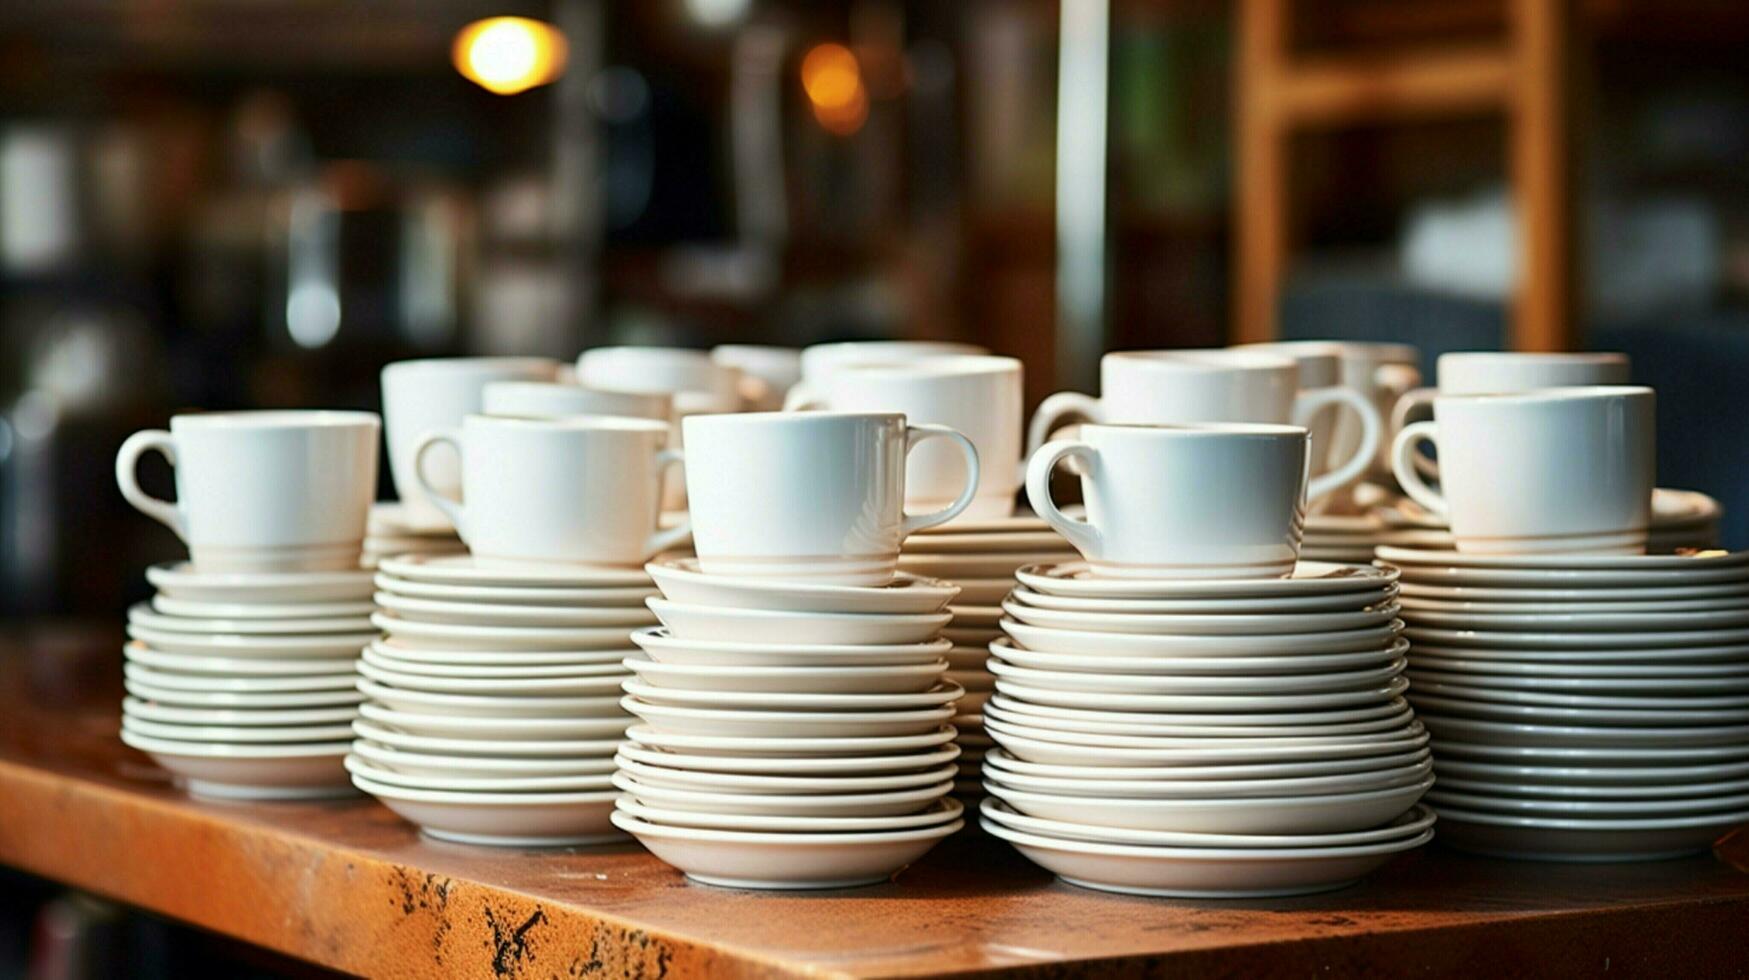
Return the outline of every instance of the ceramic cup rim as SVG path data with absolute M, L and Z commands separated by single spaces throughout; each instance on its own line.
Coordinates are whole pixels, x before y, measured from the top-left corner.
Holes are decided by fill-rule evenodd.
M 193 429 L 215 429 L 248 430 L 277 429 L 285 430 L 373 428 L 381 425 L 380 417 L 376 412 L 337 409 L 264 409 L 193 413 L 174 415 L 169 422 L 173 433 Z
M 462 424 L 464 430 L 483 426 L 489 429 L 504 428 L 553 433 L 583 431 L 624 432 L 636 432 L 665 435 L 671 431 L 670 425 L 663 421 L 627 416 L 600 414 L 590 414 L 549 417 L 474 413 L 464 416 Z
M 1435 400 L 1436 421 L 1438 408 L 1442 404 L 1461 404 L 1467 406 L 1488 405 L 1511 406 L 1531 404 L 1592 402 L 1619 399 L 1640 400 L 1654 398 L 1654 389 L 1648 386 L 1611 384 L 1607 385 L 1588 385 L 1542 388 L 1519 392 L 1499 393 L 1439 394 Z
M 1258 370 L 1297 370 L 1297 361 L 1287 356 L 1264 351 L 1235 348 L 1202 348 L 1177 350 L 1130 350 L 1109 352 L 1102 357 L 1102 361 L 1145 366 L 1149 369 L 1172 373 L 1205 375 L 1210 373 Z

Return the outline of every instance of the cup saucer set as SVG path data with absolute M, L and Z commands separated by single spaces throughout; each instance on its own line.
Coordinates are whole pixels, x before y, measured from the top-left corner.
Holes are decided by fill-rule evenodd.
M 662 625 L 633 634 L 648 659 L 627 659 L 624 707 L 640 721 L 627 731 L 614 784 L 624 791 L 612 822 L 696 882 L 733 887 L 781 889 L 834 888 L 885 881 L 963 825 L 964 804 L 952 798 L 960 752 L 951 722 L 964 689 L 948 678 L 951 641 L 941 636 L 957 586 L 895 569 L 904 537 L 952 519 L 969 506 L 979 481 L 978 455 L 967 437 L 943 426 L 909 424 L 903 414 L 825 411 L 696 416 L 686 419 L 688 497 L 697 558 L 660 559 L 647 566 L 663 596 L 648 601 Z M 906 457 L 938 442 L 959 455 L 961 486 L 936 509 L 906 515 Z
M 1402 615 L 1411 641 L 1412 701 L 1432 734 L 1440 786 L 1429 795 L 1449 844 L 1484 853 L 1547 860 L 1612 861 L 1653 859 L 1700 852 L 1749 815 L 1749 553 L 1701 552 L 1647 554 L 1653 504 L 1655 394 L 1639 386 L 1551 388 L 1513 395 L 1437 396 L 1433 421 L 1410 424 L 1396 440 L 1392 464 L 1417 503 L 1448 520 L 1457 550 L 1383 547 L 1378 558 L 1402 568 Z M 1431 487 L 1417 454 L 1424 439 L 1438 445 L 1440 486 Z
M 121 492 L 135 507 L 171 528 L 189 547 L 190 561 L 153 566 L 146 574 L 157 594 L 129 610 L 121 739 L 154 759 L 193 795 L 213 799 L 280 800 L 324 798 L 354 794 L 342 764 L 360 700 L 352 664 L 360 648 L 373 639 L 370 577 L 358 565 L 376 479 L 379 420 L 373 413 L 332 411 L 267 411 L 175 416 L 168 431 L 136 432 L 121 448 L 115 465 Z M 140 455 L 160 452 L 174 464 L 176 502 L 161 501 L 142 491 L 134 474 Z

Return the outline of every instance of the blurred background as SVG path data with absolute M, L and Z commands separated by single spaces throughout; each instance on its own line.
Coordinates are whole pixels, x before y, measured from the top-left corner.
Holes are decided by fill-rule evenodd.
M 569 0 L 66 0 L 0 4 L 0 611 L 16 622 L 118 621 L 147 564 L 182 554 L 169 532 L 129 510 L 113 487 L 113 454 L 122 437 L 186 407 L 377 406 L 377 370 L 391 359 L 457 353 L 540 353 L 566 358 L 601 343 L 806 343 L 885 336 L 967 339 L 1026 360 L 1029 403 L 1065 386 L 1091 390 L 1104 349 L 1205 346 L 1277 336 L 1409 340 L 1431 358 L 1450 349 L 1589 347 L 1629 351 L 1639 380 L 1660 387 L 1661 485 L 1705 490 L 1724 501 L 1727 544 L 1749 539 L 1749 81 L 1749 6 L 1735 0 Z M 22 975 L 27 917 L 3 917 L 0 976 Z M 176 975 L 187 963 L 148 939 L 138 969 Z M 108 922 L 80 901 L 58 905 L 76 930 Z

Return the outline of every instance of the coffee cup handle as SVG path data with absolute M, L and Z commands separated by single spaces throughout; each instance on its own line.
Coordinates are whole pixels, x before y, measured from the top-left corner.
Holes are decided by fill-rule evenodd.
M 448 444 L 461 456 L 462 450 L 458 432 L 452 431 L 430 431 L 421 436 L 413 451 L 413 472 L 419 488 L 432 504 L 448 517 L 464 541 L 468 537 L 464 522 L 464 508 L 462 502 L 444 496 L 431 485 L 424 470 L 423 463 L 429 450 L 438 444 Z
M 1025 481 L 1028 500 L 1036 513 L 1085 556 L 1091 557 L 1102 553 L 1102 535 L 1089 521 L 1073 519 L 1062 513 L 1051 497 L 1050 484 L 1054 469 L 1063 459 L 1073 458 L 1082 462 L 1084 471 L 1097 459 L 1097 450 L 1087 443 L 1075 440 L 1058 440 L 1046 444 L 1030 456 Z
M 645 539 L 644 552 L 648 558 L 683 544 L 692 534 L 690 515 L 679 524 L 666 530 L 658 529 Z M 684 473 L 684 451 L 679 449 L 668 449 L 657 453 L 654 458 L 654 476 L 656 499 L 661 500 L 668 468 L 679 465 Z
M 178 464 L 173 434 L 165 430 L 144 430 L 135 433 L 125 440 L 118 452 L 115 469 L 118 486 L 124 498 L 139 511 L 169 527 L 185 543 L 188 539 L 187 530 L 176 504 L 149 495 L 138 484 L 136 471 L 139 458 L 148 452 L 156 451 L 162 454 L 174 468 Z
M 980 463 L 975 445 L 960 432 L 945 425 L 925 424 L 907 425 L 907 456 L 919 443 L 932 438 L 948 438 L 954 440 L 965 461 L 967 474 L 966 484 L 956 499 L 945 508 L 931 513 L 919 515 L 906 515 L 900 526 L 899 535 L 901 540 L 918 531 L 945 523 L 957 516 L 967 508 L 974 498 L 980 482 Z
M 1060 392 L 1048 396 L 1035 411 L 1028 428 L 1026 447 L 1026 455 L 1029 459 L 1048 438 L 1052 432 L 1066 422 L 1072 420 L 1095 422 L 1103 421 L 1104 413 L 1099 399 L 1079 392 Z
M 1419 387 L 1405 393 L 1397 399 L 1393 407 L 1390 423 L 1392 432 L 1399 432 L 1409 424 L 1411 416 L 1421 409 L 1431 404 L 1439 392 L 1435 387 Z M 1438 473 L 1437 461 L 1418 452 L 1414 458 L 1418 471 L 1430 478 L 1437 478 Z
M 1295 425 L 1306 425 L 1320 410 L 1333 405 L 1345 405 L 1356 413 L 1361 425 L 1360 442 L 1354 454 L 1340 466 L 1325 474 L 1313 478 L 1308 484 L 1307 495 L 1308 502 L 1316 502 L 1331 493 L 1358 480 L 1377 456 L 1382 432 L 1382 427 L 1378 410 L 1367 398 L 1351 388 L 1334 386 L 1305 392 L 1296 399 L 1294 407 Z
M 806 382 L 799 382 L 788 390 L 783 401 L 782 410 L 786 412 L 816 410 L 824 405 L 823 399 L 815 395 L 807 386 Z
M 1415 466 L 1416 446 L 1423 439 L 1437 443 L 1437 421 L 1423 421 L 1407 425 L 1396 437 L 1391 448 L 1391 460 L 1393 473 L 1407 494 L 1430 512 L 1443 516 L 1449 513 L 1448 504 L 1444 497 L 1425 483 Z

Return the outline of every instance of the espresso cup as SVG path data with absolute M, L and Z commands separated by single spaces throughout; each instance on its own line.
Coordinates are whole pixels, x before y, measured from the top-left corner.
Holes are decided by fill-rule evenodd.
M 392 479 L 410 525 L 428 530 L 449 527 L 448 519 L 425 498 L 414 475 L 413 452 L 421 437 L 428 431 L 458 427 L 465 416 L 482 411 L 484 389 L 488 383 L 510 380 L 552 381 L 558 368 L 557 362 L 546 358 L 518 357 L 425 358 L 388 364 L 381 373 L 384 420 Z M 447 496 L 454 497 L 461 489 L 461 473 L 455 457 L 442 450 L 426 460 L 426 477 Z
M 1223 423 L 1190 426 L 1110 424 L 1084 424 L 1078 439 L 1050 441 L 1029 458 L 1026 485 L 1032 508 L 1084 556 L 1095 575 L 1124 578 L 1223 579 L 1284 577 L 1292 573 L 1300 550 L 1308 487 L 1309 434 L 1303 427 L 1268 424 Z M 1053 469 L 1067 458 L 1079 461 L 1086 520 L 1066 517 L 1049 495 Z
M 1011 516 L 1022 476 L 1021 463 L 1023 378 L 1021 362 L 1010 357 L 961 355 L 926 358 L 905 363 L 849 366 L 834 372 L 822 387 L 820 402 L 797 404 L 797 410 L 826 409 L 844 412 L 901 412 L 913 423 L 944 425 L 965 435 L 977 449 L 980 476 L 972 503 L 962 513 L 963 520 Z M 907 463 L 905 504 L 912 510 L 938 509 L 953 501 L 965 484 L 966 472 L 960 453 L 946 443 L 919 446 Z
M 840 369 L 857 365 L 902 363 L 946 356 L 989 354 L 986 348 L 971 344 L 947 341 L 889 340 L 885 341 L 852 341 L 812 345 L 802 350 L 800 358 L 801 381 L 791 388 L 784 402 L 784 409 L 792 409 L 801 404 L 819 402 L 832 375 Z
M 690 448 L 686 475 L 695 548 L 705 573 L 854 585 L 885 585 L 893 579 L 901 542 L 913 532 L 947 522 L 968 508 L 977 489 L 980 474 L 977 450 L 964 434 L 939 425 L 908 425 L 904 414 L 808 412 L 692 416 L 682 422 Z M 920 443 L 937 438 L 953 442 L 963 458 L 964 484 L 949 505 L 932 512 L 908 516 L 904 509 L 907 457 Z
M 1318 427 L 1313 433 L 1312 472 L 1332 479 L 1319 481 L 1314 501 L 1361 479 L 1374 458 L 1382 428 L 1378 409 L 1368 398 L 1346 387 L 1326 383 L 1321 387 L 1302 389 L 1302 366 L 1290 357 L 1231 350 L 1140 351 L 1107 353 L 1101 360 L 1101 398 L 1070 392 L 1053 394 L 1040 405 L 1029 428 L 1028 446 L 1035 449 L 1055 428 L 1075 418 L 1098 423 L 1132 423 L 1172 425 L 1239 422 Z M 1352 415 L 1362 436 L 1337 463 L 1318 463 L 1339 422 Z M 1327 359 L 1320 364 L 1327 372 L 1331 365 Z M 1319 365 L 1312 366 L 1316 381 Z
M 682 464 L 682 452 L 665 448 L 670 429 L 665 422 L 621 417 L 588 416 L 557 419 L 504 418 L 470 414 L 457 431 L 427 433 L 415 451 L 416 472 L 423 482 L 423 465 L 433 449 L 447 445 L 461 456 L 462 498 L 446 497 L 435 484 L 421 484 L 430 499 L 453 523 L 476 560 L 490 564 L 555 563 L 614 567 L 639 566 L 657 553 L 683 543 L 690 530 L 685 522 L 666 530 L 658 529 L 661 484 L 668 466 Z
M 1411 423 L 1393 440 L 1392 467 L 1404 490 L 1423 507 L 1448 519 L 1458 551 L 1486 554 L 1601 553 L 1644 553 L 1655 474 L 1655 397 L 1652 389 L 1630 385 L 1546 389 L 1502 395 L 1440 395 L 1434 399 L 1434 421 Z M 1415 467 L 1413 453 L 1423 439 L 1436 444 L 1443 474 L 1440 490 L 1429 487 Z
M 116 455 L 116 477 L 123 496 L 141 512 L 165 524 L 188 545 L 193 566 L 202 571 L 234 572 L 335 570 L 358 567 L 368 513 L 376 492 L 380 419 L 374 412 L 288 410 L 231 412 L 174 416 L 168 430 L 145 430 L 128 437 Z M 162 453 L 174 467 L 176 501 L 164 501 L 146 494 L 137 483 L 137 459 L 150 450 Z
M 647 346 L 612 346 L 585 350 L 576 361 L 577 380 L 585 386 L 609 390 L 676 395 L 677 405 L 683 393 L 707 397 L 723 411 L 739 411 L 745 396 L 743 372 L 738 368 L 716 361 L 705 351 L 683 348 Z
M 1380 420 L 1387 419 L 1400 396 L 1421 384 L 1420 350 L 1409 344 L 1378 342 L 1319 340 L 1268 342 L 1240 345 L 1231 349 L 1246 350 L 1283 356 L 1296 356 L 1303 353 L 1326 354 L 1337 357 L 1341 368 L 1341 384 L 1371 402 Z M 1328 450 L 1331 459 L 1347 459 L 1366 438 L 1359 419 L 1345 417 L 1336 421 Z M 1382 438 L 1365 475 L 1376 480 L 1388 480 L 1390 476 L 1389 438 Z
M 1436 362 L 1436 388 L 1418 388 L 1406 393 L 1397 401 L 1392 414 L 1392 434 L 1403 428 L 1418 411 L 1430 405 L 1438 395 L 1499 394 L 1523 392 L 1547 388 L 1626 384 L 1630 376 L 1630 361 L 1626 354 L 1610 352 L 1580 353 L 1505 352 L 1454 352 L 1441 355 Z
M 672 396 L 658 393 L 637 393 L 594 389 L 575 384 L 515 381 L 490 383 L 484 388 L 482 399 L 482 415 L 536 418 L 559 418 L 586 415 L 640 418 L 669 422 L 673 419 Z

